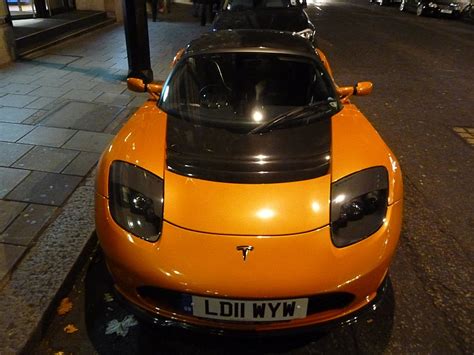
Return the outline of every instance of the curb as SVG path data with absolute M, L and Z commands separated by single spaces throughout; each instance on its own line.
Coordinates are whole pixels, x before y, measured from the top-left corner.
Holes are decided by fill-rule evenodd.
M 8 354 L 29 353 L 35 343 L 39 341 L 49 318 L 62 296 L 66 294 L 74 279 L 75 272 L 85 264 L 88 256 L 97 243 L 94 232 L 95 228 L 94 219 L 94 192 L 95 168 L 72 194 L 58 216 L 39 237 L 35 245 L 31 248 L 11 275 L 5 286 L 0 292 L 0 309 L 2 313 L 0 320 L 0 354 Z

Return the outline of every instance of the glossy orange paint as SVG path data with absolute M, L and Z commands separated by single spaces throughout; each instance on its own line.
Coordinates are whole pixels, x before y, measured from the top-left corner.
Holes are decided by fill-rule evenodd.
M 198 319 L 164 309 L 158 305 L 140 296 L 136 289 L 141 286 L 150 285 L 191 294 L 236 299 L 271 299 L 300 297 L 335 291 L 351 292 L 357 297 L 349 306 L 341 310 L 324 312 L 302 319 L 283 323 L 287 326 L 297 326 L 330 320 L 357 310 L 372 300 L 378 287 L 385 276 L 399 238 L 402 207 L 401 200 L 389 207 L 384 225 L 371 237 L 345 248 L 337 248 L 332 245 L 328 226 L 305 233 L 282 236 L 248 236 L 211 234 L 190 231 L 165 222 L 163 229 L 163 235 L 156 243 L 150 243 L 130 235 L 113 221 L 108 208 L 108 201 L 104 196 L 96 195 L 97 218 L 96 225 L 109 267 L 119 290 L 124 296 L 137 305 L 165 317 L 169 317 L 195 324 L 215 326 L 215 322 Z M 282 324 L 264 325 L 240 325 L 224 323 L 222 327 L 233 329 L 278 329 Z M 236 251 L 235 245 L 254 245 L 254 250 L 245 263 L 242 258 L 242 254 Z
M 164 317 L 199 326 L 238 330 L 268 331 L 320 323 L 347 315 L 368 304 L 375 296 L 377 289 L 385 277 L 398 242 L 401 228 L 403 187 L 400 167 L 395 157 L 369 122 L 354 105 L 347 103 L 339 113 L 332 117 L 332 145 L 330 174 L 319 178 L 296 182 L 273 184 L 238 184 L 207 181 L 178 175 L 166 170 L 166 114 L 159 109 L 154 101 L 149 101 L 138 110 L 117 135 L 103 155 L 98 167 L 96 202 L 96 227 L 109 269 L 120 293 L 137 306 Z M 197 318 L 171 310 L 140 295 L 136 289 L 141 286 L 152 286 L 192 294 L 234 299 L 263 299 L 294 298 L 330 292 L 349 292 L 355 295 L 355 300 L 343 309 L 320 312 L 302 319 L 258 324 L 226 322 Z M 353 173 L 374 166 L 385 166 L 389 174 L 389 194 L 387 215 L 381 228 L 365 240 L 343 248 L 337 248 L 331 242 L 329 220 L 331 183 Z M 116 160 L 126 161 L 147 170 L 164 179 L 164 222 L 162 235 L 157 242 L 151 243 L 136 237 L 121 228 L 111 217 L 108 200 L 108 176 L 111 163 Z M 252 245 L 254 249 L 246 262 L 235 248 L 239 245 Z
M 185 228 L 202 232 L 235 235 L 281 235 L 307 232 L 326 225 L 329 218 L 330 180 L 329 175 L 316 179 L 286 183 L 264 184 L 237 184 L 214 182 L 190 178 L 165 171 L 165 195 L 167 200 L 165 205 L 164 218 L 176 225 Z M 198 211 L 207 211 L 204 213 L 195 213 Z

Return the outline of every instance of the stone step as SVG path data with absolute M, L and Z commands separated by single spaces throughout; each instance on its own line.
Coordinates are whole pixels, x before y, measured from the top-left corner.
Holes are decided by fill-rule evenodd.
M 73 12 L 52 17 L 47 19 L 40 19 L 18 20 L 14 21 L 13 26 L 18 57 L 24 56 L 67 39 L 96 29 L 116 22 L 114 18 L 108 18 L 106 12 L 94 11 L 75 11 Z

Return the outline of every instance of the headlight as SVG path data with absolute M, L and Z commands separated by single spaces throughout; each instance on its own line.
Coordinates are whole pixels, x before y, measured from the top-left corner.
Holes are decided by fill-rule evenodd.
M 151 242 L 157 241 L 160 236 L 162 228 L 163 204 L 163 180 L 147 171 L 131 164 L 119 161 L 114 161 L 111 166 L 109 177 L 109 203 L 111 214 L 115 222 L 123 228 L 134 235 Z
M 427 5 L 431 8 L 437 8 L 438 6 L 436 3 L 432 2 L 431 2 Z
M 364 239 L 378 230 L 383 223 L 386 214 L 388 197 L 388 171 L 383 167 L 374 167 L 353 174 L 343 178 L 332 185 L 331 196 L 331 235 L 333 243 L 337 247 L 344 247 Z

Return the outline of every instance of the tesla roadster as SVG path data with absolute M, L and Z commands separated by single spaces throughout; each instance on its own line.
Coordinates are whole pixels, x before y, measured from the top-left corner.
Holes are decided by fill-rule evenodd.
M 130 119 L 103 154 L 99 163 L 96 193 L 96 230 L 118 294 L 142 317 L 163 325 L 195 328 L 209 332 L 265 334 L 299 330 L 354 320 L 360 313 L 376 308 L 386 288 L 389 266 L 397 246 L 401 229 L 403 188 L 400 168 L 396 158 L 367 119 L 348 99 L 353 95 L 368 95 L 373 87 L 370 82 L 361 82 L 351 86 L 336 86 L 311 43 L 298 35 L 276 31 L 230 30 L 206 34 L 190 42 L 180 54 L 166 82 L 146 84 L 140 79 L 128 79 L 129 89 L 150 92 L 150 99 Z

